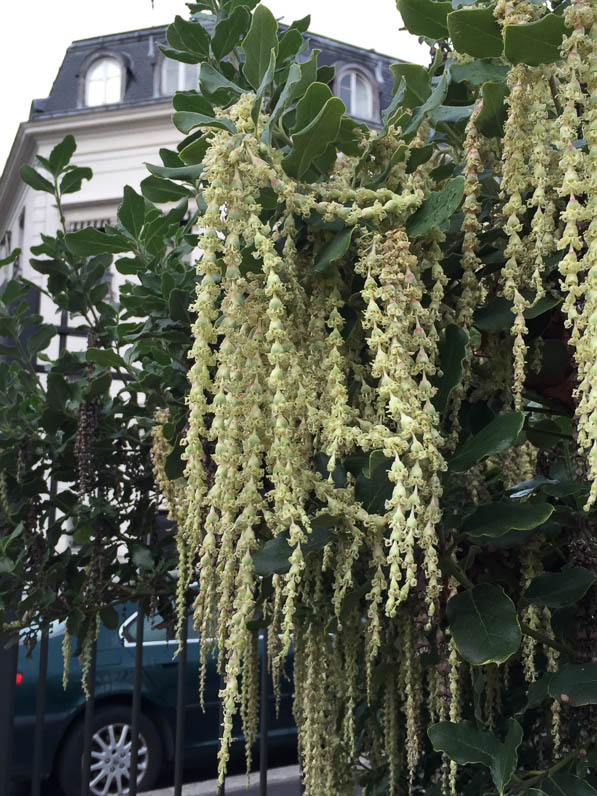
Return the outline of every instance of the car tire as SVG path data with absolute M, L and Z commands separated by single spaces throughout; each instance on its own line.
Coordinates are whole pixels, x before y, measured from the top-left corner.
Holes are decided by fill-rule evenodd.
M 110 796 L 128 792 L 130 757 L 131 708 L 124 705 L 109 705 L 96 709 L 93 722 L 92 769 L 90 780 L 90 793 L 95 796 L 104 793 Z M 81 781 L 84 720 L 82 716 L 68 734 L 60 754 L 57 767 L 58 780 L 65 796 L 81 796 Z M 151 789 L 154 785 L 161 769 L 163 754 L 163 746 L 159 731 L 147 715 L 141 713 L 139 719 L 139 732 L 141 740 L 139 751 L 139 768 L 143 767 L 143 776 L 138 781 L 138 792 Z M 110 784 L 109 790 L 103 790 L 109 778 Z M 127 739 L 129 744 L 127 753 Z

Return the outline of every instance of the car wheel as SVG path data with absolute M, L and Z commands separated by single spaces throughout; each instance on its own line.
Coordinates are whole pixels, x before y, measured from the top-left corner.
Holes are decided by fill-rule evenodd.
M 124 706 L 113 705 L 98 708 L 94 714 L 91 756 L 90 793 L 94 796 L 121 796 L 129 793 L 129 780 L 131 737 L 131 708 Z M 137 782 L 139 791 L 151 789 L 155 783 L 161 768 L 163 750 L 160 735 L 154 724 L 144 713 L 140 717 Z M 59 782 L 66 796 L 81 796 L 81 780 L 83 745 L 83 718 L 73 728 L 67 737 L 60 755 L 57 772 Z

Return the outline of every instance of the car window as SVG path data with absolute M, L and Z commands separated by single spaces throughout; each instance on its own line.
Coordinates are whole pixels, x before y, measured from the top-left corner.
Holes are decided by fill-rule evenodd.
M 158 615 L 156 616 L 146 616 L 144 622 L 143 637 L 144 635 L 144 643 L 164 643 L 176 641 L 172 628 L 169 629 L 163 618 Z M 136 614 L 134 618 L 125 623 L 122 630 L 123 637 L 127 643 L 134 644 L 136 640 L 137 623 Z M 188 640 L 197 640 L 197 634 L 193 627 L 192 621 L 192 617 L 189 616 L 187 621 L 188 635 Z

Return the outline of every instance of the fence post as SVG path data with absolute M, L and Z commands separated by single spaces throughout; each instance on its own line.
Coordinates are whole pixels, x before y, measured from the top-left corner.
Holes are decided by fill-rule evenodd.
M 267 796 L 268 758 L 268 735 L 269 713 L 268 672 L 267 639 L 264 631 L 261 638 L 262 642 L 260 696 L 260 785 L 259 792 L 260 796 Z
M 0 793 L 5 794 L 9 793 L 11 777 L 10 772 L 12 761 L 12 745 L 15 694 L 19 644 L 15 643 L 7 649 L 6 644 L 11 640 L 16 641 L 14 637 L 3 635 L 0 638 L 0 736 L 3 740 L 0 744 Z
M 48 660 L 49 629 L 44 628 L 41 635 L 36 702 L 36 709 L 32 775 L 31 796 L 39 796 L 41 787 L 41 777 L 42 779 L 44 729 Z
M 218 736 L 220 744 L 223 735 L 223 731 L 224 711 L 223 704 L 221 696 L 219 696 L 218 725 L 219 723 Z M 224 674 L 222 670 L 220 677 L 220 684 L 219 689 L 221 693 L 224 690 L 225 684 Z M 218 793 L 218 796 L 225 796 L 225 777 L 224 779 Z
M 188 620 L 186 614 L 181 631 L 180 648 L 178 655 L 178 668 L 176 722 L 175 757 L 174 796 L 182 796 L 182 786 L 184 762 L 184 749 L 186 678 L 187 652 Z
M 137 773 L 139 738 L 139 722 L 141 703 L 141 691 L 145 611 L 145 598 L 140 598 L 138 605 L 138 612 L 136 622 L 136 632 L 135 659 L 131 726 L 131 748 L 129 778 L 129 796 L 137 796 Z
M 85 705 L 84 728 L 84 737 L 82 767 L 81 792 L 81 796 L 88 796 L 89 792 L 91 757 L 91 753 L 95 699 L 96 666 L 97 648 L 97 642 L 95 637 L 91 643 L 89 666 L 87 683 L 88 693 L 88 697 Z

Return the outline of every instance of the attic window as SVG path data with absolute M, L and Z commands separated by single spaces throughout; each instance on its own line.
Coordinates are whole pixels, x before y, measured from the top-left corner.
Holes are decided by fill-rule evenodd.
M 161 94 L 165 96 L 171 96 L 177 91 L 184 91 L 198 88 L 199 65 L 182 63 L 169 58 L 164 58 L 161 69 Z
M 338 92 L 340 97 L 346 106 L 348 114 L 357 118 L 370 120 L 374 118 L 374 111 L 373 90 L 371 82 L 363 73 L 358 70 L 350 68 L 342 72 L 338 80 Z
M 88 69 L 85 78 L 85 106 L 92 107 L 118 103 L 122 100 L 123 77 L 122 65 L 115 57 L 101 57 L 93 62 Z

